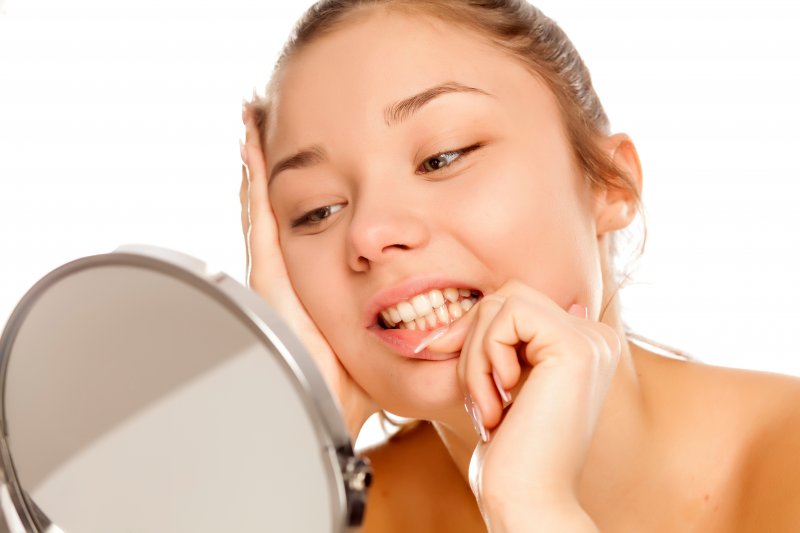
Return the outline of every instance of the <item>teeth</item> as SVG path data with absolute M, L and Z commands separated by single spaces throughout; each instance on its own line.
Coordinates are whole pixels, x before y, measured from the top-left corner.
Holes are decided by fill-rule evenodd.
M 384 321 L 388 326 L 392 327 L 397 324 L 396 323 L 395 321 L 391 320 L 390 313 L 386 310 L 382 311 L 381 310 L 381 315 Z
M 450 302 L 455 302 L 458 300 L 459 296 L 458 290 L 454 288 L 448 288 L 443 291 L 443 295 L 445 299 L 446 299 Z
M 437 316 L 433 313 L 429 313 L 424 317 L 425 321 L 427 324 L 427 326 L 432 328 L 436 325 L 437 321 Z
M 432 311 L 431 303 L 426 295 L 421 294 L 416 296 L 411 299 L 411 303 L 417 315 L 421 317 L 426 315 Z
M 435 308 L 442 306 L 444 303 L 444 297 L 441 291 L 437 289 L 430 292 L 428 296 L 430 300 L 431 305 Z
M 431 330 L 442 325 L 446 325 L 459 318 L 475 305 L 480 296 L 479 292 L 466 289 L 451 288 L 435 289 L 425 293 L 419 294 L 406 301 L 404 301 L 380 311 L 380 315 L 384 326 L 390 328 L 420 330 Z
M 398 311 L 403 321 L 407 323 L 414 320 L 416 318 L 416 314 L 412 305 L 407 302 L 400 302 L 397 306 Z

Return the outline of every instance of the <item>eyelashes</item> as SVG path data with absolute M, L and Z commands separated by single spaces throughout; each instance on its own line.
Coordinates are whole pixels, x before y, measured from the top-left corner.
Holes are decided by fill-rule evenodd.
M 295 228 L 303 226 L 314 226 L 318 225 L 331 216 L 342 209 L 345 204 L 332 204 L 317 208 L 307 212 L 291 222 L 291 227 Z
M 414 172 L 417 174 L 429 174 L 441 171 L 448 168 L 467 154 L 476 150 L 482 146 L 482 143 L 477 143 L 463 148 L 438 153 L 423 160 Z M 312 228 L 320 225 L 344 207 L 347 203 L 338 203 L 323 206 L 313 209 L 299 216 L 291 221 L 291 228 Z
M 418 174 L 430 173 L 448 167 L 463 156 L 481 147 L 481 143 L 475 143 L 477 144 L 455 150 L 439 153 L 424 160 L 415 171 Z

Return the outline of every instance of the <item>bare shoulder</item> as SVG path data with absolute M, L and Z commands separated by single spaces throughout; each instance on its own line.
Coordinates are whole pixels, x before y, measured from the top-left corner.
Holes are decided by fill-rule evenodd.
M 800 526 L 800 379 L 788 376 L 753 372 L 742 378 L 744 395 L 755 405 L 750 413 L 753 431 L 741 470 L 742 476 L 739 523 L 743 532 L 757 531 L 796 532 Z
M 422 422 L 411 430 L 363 453 L 371 462 L 374 475 L 368 498 L 363 531 L 384 533 L 403 532 L 486 531 L 469 526 L 477 519 L 477 524 L 483 525 L 471 492 L 452 461 L 448 452 L 435 430 L 429 422 Z
M 726 447 L 734 452 L 728 485 L 734 487 L 731 524 L 735 531 L 748 532 L 797 532 L 800 522 L 800 378 L 778 374 L 693 364 L 685 367 L 682 378 L 686 380 L 685 384 L 693 411 L 699 413 L 697 421 L 702 421 L 708 429 L 704 438 L 713 441 L 718 436 L 720 457 L 725 457 Z
M 716 524 L 703 529 L 708 531 L 775 532 L 796 532 L 800 523 L 800 378 L 786 375 L 737 369 L 681 361 L 645 354 L 638 358 L 643 382 L 652 393 L 651 398 L 659 407 L 661 425 L 669 429 L 665 452 L 680 456 L 682 464 L 689 465 L 683 487 L 697 487 L 697 498 L 706 524 Z

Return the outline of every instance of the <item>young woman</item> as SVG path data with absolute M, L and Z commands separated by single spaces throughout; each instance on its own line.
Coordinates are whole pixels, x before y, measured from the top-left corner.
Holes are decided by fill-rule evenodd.
M 522 1 L 323 0 L 307 12 L 278 62 L 265 96 L 248 104 L 243 114 L 247 129 L 241 197 L 249 260 L 248 283 L 283 314 L 318 362 L 355 437 L 366 418 L 379 409 L 424 421 L 368 453 L 375 471 L 364 531 L 707 531 L 798 531 L 800 516 L 800 382 L 789 377 L 718 368 L 656 354 L 628 340 L 620 318 L 617 293 L 622 275 L 613 268 L 615 234 L 632 222 L 639 208 L 642 177 L 635 146 L 625 134 L 613 134 L 581 59 L 561 30 L 533 7 Z

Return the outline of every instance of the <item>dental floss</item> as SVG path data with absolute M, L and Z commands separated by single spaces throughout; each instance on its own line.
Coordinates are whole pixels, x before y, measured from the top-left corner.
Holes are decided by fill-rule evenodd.
M 417 354 L 419 353 L 428 346 L 435 341 L 444 335 L 448 330 L 450 326 L 445 326 L 434 331 L 423 339 L 418 346 L 414 349 L 414 353 Z

